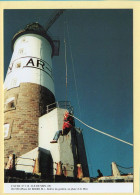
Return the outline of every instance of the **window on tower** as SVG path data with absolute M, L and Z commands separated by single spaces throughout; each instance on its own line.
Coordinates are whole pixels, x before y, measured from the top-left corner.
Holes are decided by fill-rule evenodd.
M 4 106 L 4 112 L 10 111 L 16 109 L 17 95 L 14 97 L 13 97 L 6 99 Z
M 13 100 L 11 103 L 10 101 L 10 108 L 15 108 L 15 105 Z
M 4 124 L 4 139 L 10 139 L 11 137 L 11 132 L 12 128 L 13 120 L 10 120 L 10 121 Z
M 18 86 L 17 85 L 17 79 L 15 78 L 14 77 L 11 81 L 11 88 Z
M 27 40 L 24 38 L 23 37 L 22 42 L 25 42 Z
M 8 135 L 10 124 L 4 124 L 4 139 L 8 137 Z
M 21 63 L 20 62 L 16 64 L 16 68 L 20 68 L 21 67 Z
M 24 50 L 23 49 L 22 47 L 21 50 L 20 48 L 18 52 L 21 56 L 22 55 Z

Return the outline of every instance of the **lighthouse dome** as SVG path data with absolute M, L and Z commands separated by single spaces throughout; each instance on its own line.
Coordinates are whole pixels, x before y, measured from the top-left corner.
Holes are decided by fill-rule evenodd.
M 13 51 L 15 41 L 21 36 L 27 34 L 35 34 L 40 35 L 49 41 L 50 44 L 52 48 L 52 55 L 53 57 L 54 49 L 54 44 L 52 39 L 48 33 L 46 33 L 45 29 L 37 22 L 32 22 L 34 23 L 27 24 L 24 29 L 23 29 L 19 31 L 13 36 L 12 43 L 12 49 Z

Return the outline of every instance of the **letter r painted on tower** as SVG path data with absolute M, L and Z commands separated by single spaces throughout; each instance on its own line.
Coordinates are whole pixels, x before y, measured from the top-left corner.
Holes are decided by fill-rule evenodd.
M 37 66 L 38 68 L 40 64 L 42 67 L 42 69 L 44 69 L 45 63 L 41 60 L 37 59 Z

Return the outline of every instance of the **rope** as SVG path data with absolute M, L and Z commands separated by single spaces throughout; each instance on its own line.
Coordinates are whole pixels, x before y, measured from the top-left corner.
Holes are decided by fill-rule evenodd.
M 121 174 L 125 175 L 129 173 L 125 173 L 119 170 Z
M 132 169 L 134 167 L 124 167 L 117 164 L 118 167 L 126 169 Z
M 67 67 L 67 55 L 66 51 L 67 53 L 66 48 L 67 50 L 66 45 L 65 33 L 65 29 L 64 32 L 64 40 L 65 54 L 65 59 L 66 73 L 66 94 L 65 103 L 65 107 L 66 109 L 67 96 L 67 70 L 68 72 Z
M 101 131 L 88 125 L 76 117 L 74 115 L 73 117 L 86 126 L 91 129 L 97 132 L 105 135 L 112 138 L 124 143 L 127 144 L 131 146 L 132 146 L 134 145 L 130 143 L 116 137 Z M 71 116 L 72 116 L 72 115 L 71 114 Z
M 67 28 L 68 40 L 70 51 L 71 58 L 72 64 L 73 73 L 74 77 L 74 80 L 76 92 L 77 101 L 79 109 L 80 119 L 81 117 L 81 110 L 80 112 L 81 108 L 80 110 L 79 96 L 78 93 L 77 84 L 75 72 L 74 62 L 72 53 L 72 49 L 71 46 L 69 33 L 68 24 L 66 23 Z
M 132 146 L 134 145 L 130 143 L 116 137 L 101 131 L 88 125 L 76 117 L 74 115 L 73 117 L 86 126 L 91 129 L 97 132 L 105 135 L 112 138 L 124 143 L 129 145 Z M 70 42 L 69 35 L 68 24 L 67 27 L 68 38 L 70 50 L 72 63 L 73 67 L 74 78 L 75 82 L 75 86 L 77 91 L 75 92 L 77 92 L 76 95 L 77 93 L 78 105 L 80 111 L 80 106 L 79 102 L 78 93 L 76 79 L 75 75 L 74 66 L 72 51 Z M 64 32 L 64 39 L 65 53 L 65 57 L 66 73 L 66 102 L 67 100 L 67 62 L 66 47 L 65 33 L 65 29 Z

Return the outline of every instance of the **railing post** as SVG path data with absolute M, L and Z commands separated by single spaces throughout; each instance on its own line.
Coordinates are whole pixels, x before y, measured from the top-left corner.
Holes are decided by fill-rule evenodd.
M 81 164 L 77 164 L 77 177 L 78 179 L 82 179 L 83 177 L 83 172 Z
M 56 175 L 62 175 L 62 164 L 60 160 L 57 164 L 56 162 L 57 166 L 56 171 Z
M 15 154 L 10 154 L 9 157 L 8 162 L 6 166 L 6 169 L 15 170 Z

